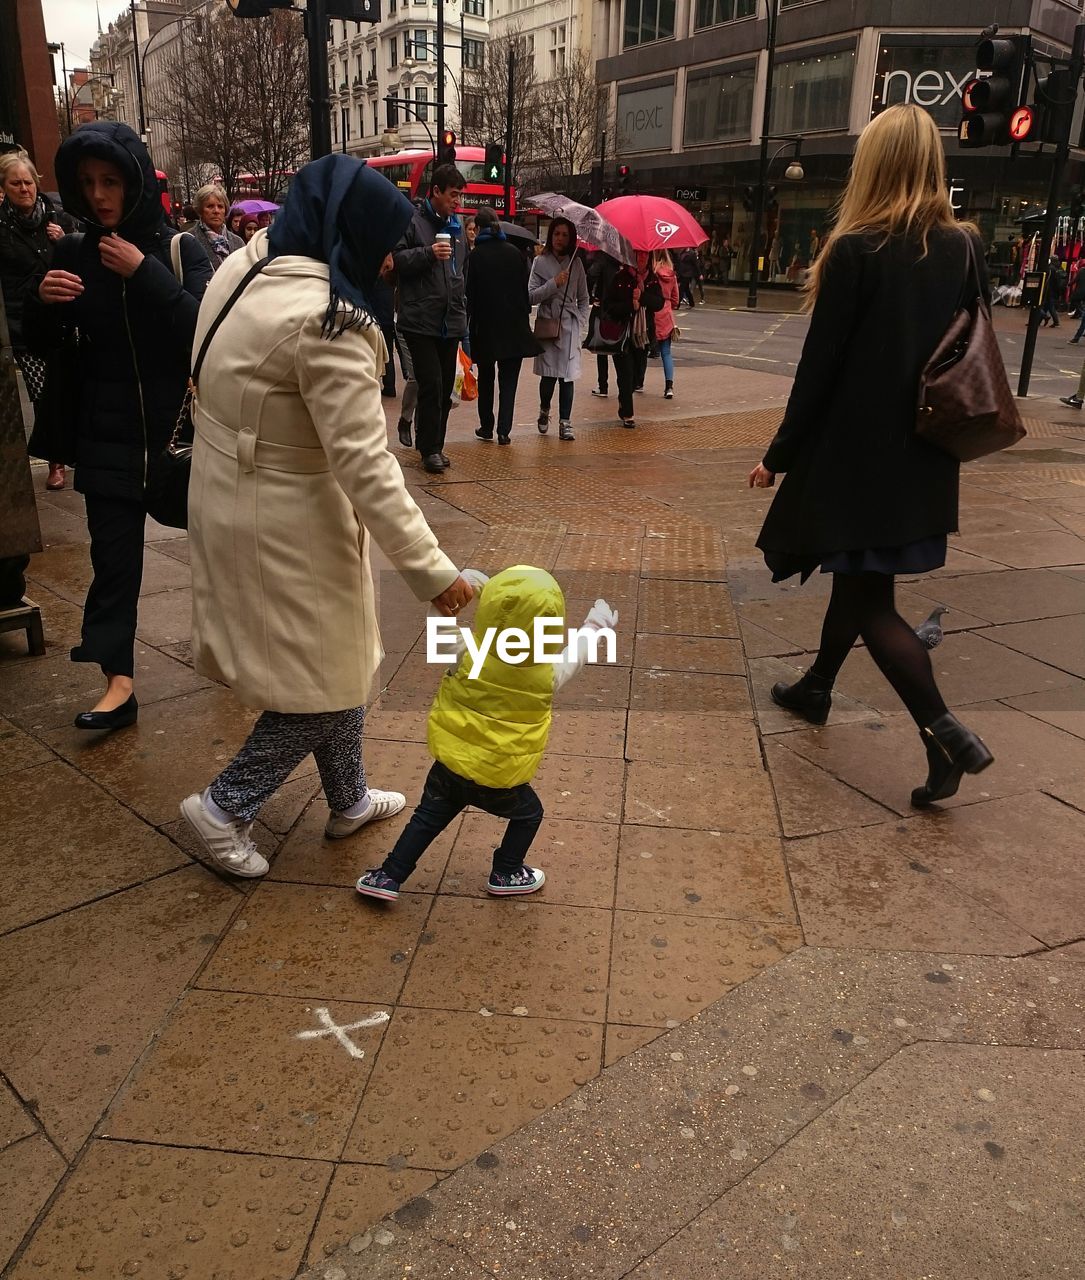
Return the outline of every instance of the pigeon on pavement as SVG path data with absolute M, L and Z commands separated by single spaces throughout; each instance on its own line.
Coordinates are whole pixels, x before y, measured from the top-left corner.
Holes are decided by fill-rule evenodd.
M 921 639 L 928 649 L 932 650 L 938 647 L 944 638 L 943 628 L 940 624 L 941 617 L 950 610 L 940 606 L 935 608 L 925 620 L 915 628 L 916 635 Z

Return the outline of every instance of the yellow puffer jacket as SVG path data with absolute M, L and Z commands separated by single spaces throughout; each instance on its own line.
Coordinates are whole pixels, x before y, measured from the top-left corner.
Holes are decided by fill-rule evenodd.
M 496 653 L 496 642 L 490 649 L 475 680 L 468 677 L 472 664 L 470 653 L 464 655 L 454 673 L 442 678 L 428 721 L 428 746 L 434 758 L 458 775 L 490 788 L 509 788 L 529 781 L 536 773 L 545 750 L 551 721 L 554 671 L 553 663 L 532 664 L 530 653 L 519 666 L 504 662 Z M 530 566 L 514 566 L 493 577 L 482 590 L 472 631 L 478 644 L 488 628 L 521 628 L 531 639 L 535 617 L 564 618 L 565 608 L 562 590 L 549 572 Z

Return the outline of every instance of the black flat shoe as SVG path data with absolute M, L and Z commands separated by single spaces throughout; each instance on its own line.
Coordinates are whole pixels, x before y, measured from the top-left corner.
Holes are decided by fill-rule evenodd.
M 135 723 L 138 717 L 138 703 L 133 692 L 124 703 L 111 711 L 93 711 L 81 713 L 74 718 L 74 726 L 80 730 L 104 732 L 126 727 Z
M 912 792 L 911 802 L 914 807 L 926 807 L 935 802 L 952 797 L 957 792 L 964 773 L 978 774 L 993 763 L 994 757 L 982 740 L 962 724 L 950 713 L 946 713 L 919 734 L 926 749 L 929 773 L 926 783 Z
M 446 470 L 446 466 L 440 454 L 434 453 L 424 457 L 422 461 L 423 468 L 427 473 L 434 474 L 441 474 Z
M 493 441 L 493 432 L 480 427 L 474 433 L 476 438 L 483 441 Z
M 413 444 L 411 426 L 410 422 L 405 422 L 401 420 L 398 426 L 398 438 L 401 445 L 406 448 L 411 448 Z
M 809 722 L 816 725 L 825 725 L 830 711 L 832 699 L 832 685 L 808 672 L 791 686 L 781 682 L 771 686 L 770 695 L 774 703 L 805 718 Z
M 441 452 L 438 456 L 446 469 L 451 467 L 452 465 L 451 461 L 448 456 Z
M 507 435 L 498 435 L 497 440 L 499 445 L 506 446 L 510 444 L 510 437 Z

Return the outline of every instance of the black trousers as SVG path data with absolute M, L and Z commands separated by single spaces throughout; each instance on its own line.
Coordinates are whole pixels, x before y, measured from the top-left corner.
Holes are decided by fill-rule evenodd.
M 134 676 L 134 649 L 138 601 L 142 578 L 146 513 L 142 502 L 85 494 L 85 501 L 93 576 L 84 608 L 81 644 L 71 650 L 71 659 L 76 662 L 97 663 L 107 675 Z
M 508 789 L 489 788 L 459 776 L 436 760 L 428 773 L 420 802 L 382 867 L 385 874 L 400 884 L 407 879 L 428 847 L 466 807 L 471 806 L 496 816 L 508 819 L 505 835 L 493 858 L 493 873 L 508 874 L 522 866 L 543 818 L 543 806 L 533 788 L 527 783 Z
M 409 350 L 418 387 L 418 400 L 416 414 L 416 445 L 423 458 L 443 451 L 454 383 L 459 342 L 459 338 L 442 338 L 421 334 L 405 332 L 403 336 Z
M 641 348 L 634 346 L 631 351 L 632 358 L 633 384 L 635 390 L 643 387 L 646 375 L 649 352 L 649 347 Z
M 601 353 L 597 355 L 597 386 L 600 391 L 607 392 L 609 388 L 609 382 L 608 357 Z
M 622 419 L 634 418 L 633 395 L 633 388 L 635 384 L 635 367 L 636 353 L 629 343 L 620 351 L 612 354 L 618 390 L 618 413 Z
M 394 325 L 380 326 L 388 351 L 388 359 L 382 380 L 382 395 L 392 396 L 396 395 L 396 380 L 394 356 L 396 347 Z
M 495 381 L 495 367 L 498 395 L 498 407 L 496 421 L 497 435 L 503 437 L 509 436 L 512 428 L 517 387 L 522 365 L 522 357 L 512 357 L 493 361 L 481 361 L 477 362 L 478 378 L 478 416 L 481 429 L 492 436 L 495 426 L 494 403 Z

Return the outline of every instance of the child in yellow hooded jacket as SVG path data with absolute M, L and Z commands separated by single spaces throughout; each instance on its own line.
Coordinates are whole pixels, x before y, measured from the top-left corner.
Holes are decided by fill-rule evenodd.
M 492 645 L 479 670 L 464 648 L 457 666 L 442 678 L 429 716 L 427 741 L 434 758 L 420 802 L 383 866 L 366 871 L 356 883 L 359 894 L 392 902 L 428 847 L 468 805 L 509 820 L 503 840 L 495 851 L 487 891 L 498 897 L 534 893 L 545 882 L 545 872 L 524 863 L 545 811 L 530 782 L 542 761 L 550 728 L 553 697 L 589 657 L 589 639 L 583 634 L 555 660 L 506 662 Z M 565 619 L 565 600 L 558 582 L 544 570 L 530 566 L 514 566 L 485 581 L 472 630 L 479 641 L 491 627 L 499 632 L 516 627 L 532 636 L 535 618 Z M 618 614 L 598 599 L 583 623 L 582 631 L 615 627 Z

